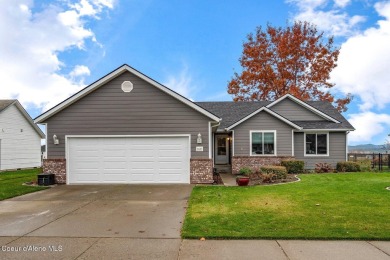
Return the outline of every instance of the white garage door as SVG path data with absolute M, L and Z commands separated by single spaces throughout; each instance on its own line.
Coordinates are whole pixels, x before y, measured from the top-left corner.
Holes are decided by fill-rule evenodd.
M 67 178 L 69 184 L 96 183 L 190 183 L 189 163 L 190 161 L 189 140 L 189 136 L 170 137 L 67 137 Z

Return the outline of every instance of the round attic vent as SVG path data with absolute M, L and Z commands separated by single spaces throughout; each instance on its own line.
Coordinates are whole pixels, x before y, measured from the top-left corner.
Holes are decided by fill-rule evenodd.
M 131 92 L 133 89 L 133 83 L 132 83 L 129 81 L 124 81 L 121 85 L 121 90 L 122 88 L 123 92 Z

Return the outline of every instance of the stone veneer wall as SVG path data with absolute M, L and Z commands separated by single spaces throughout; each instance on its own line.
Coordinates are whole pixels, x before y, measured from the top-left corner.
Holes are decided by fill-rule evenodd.
M 282 160 L 289 160 L 294 159 L 294 157 L 288 156 L 279 156 L 273 157 L 261 156 L 233 156 L 232 159 L 232 173 L 234 174 L 238 174 L 240 169 L 244 167 L 248 167 L 252 169 L 254 171 L 258 170 L 261 166 L 270 165 L 280 165 Z
M 212 183 L 214 182 L 213 177 L 213 164 L 212 159 L 190 159 L 190 183 L 194 184 L 207 183 Z
M 44 158 L 42 167 L 43 169 L 43 173 L 51 173 L 55 174 L 55 182 L 58 184 L 65 184 L 66 182 L 66 159 L 45 159 Z

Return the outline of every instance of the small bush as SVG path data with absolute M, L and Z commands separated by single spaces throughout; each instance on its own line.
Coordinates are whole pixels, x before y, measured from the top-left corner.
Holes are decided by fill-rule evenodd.
M 363 172 L 368 172 L 372 171 L 372 161 L 369 159 L 365 159 L 356 161 L 360 166 L 360 170 Z
M 354 162 L 349 162 L 345 161 L 347 162 L 338 162 L 336 166 L 337 171 L 342 172 L 360 172 L 360 165 L 358 163 Z
M 333 172 L 333 168 L 331 164 L 327 163 L 317 163 L 315 168 L 315 172 L 318 173 L 326 173 Z
M 282 161 L 281 164 L 282 166 L 286 167 L 288 173 L 290 174 L 294 174 L 303 173 L 304 171 L 304 163 L 303 161 L 295 160 L 288 160 L 286 161 Z
M 271 183 L 273 178 L 277 176 L 273 173 L 263 173 L 261 174 L 262 182 L 265 183 Z
M 239 174 L 246 176 L 250 176 L 248 175 L 252 174 L 252 170 L 248 167 L 244 167 L 239 170 Z
M 262 174 L 267 174 L 271 173 L 276 175 L 274 176 L 278 179 L 285 179 L 287 176 L 287 171 L 286 167 L 282 166 L 262 166 L 260 169 Z

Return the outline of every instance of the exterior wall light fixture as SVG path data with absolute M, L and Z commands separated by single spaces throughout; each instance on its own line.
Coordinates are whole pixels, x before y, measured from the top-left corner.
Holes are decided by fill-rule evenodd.
M 53 142 L 56 146 L 57 145 L 59 144 L 59 140 L 57 136 L 55 135 L 53 135 Z
M 201 133 L 198 133 L 197 140 L 197 144 L 201 144 L 202 142 L 202 138 Z

